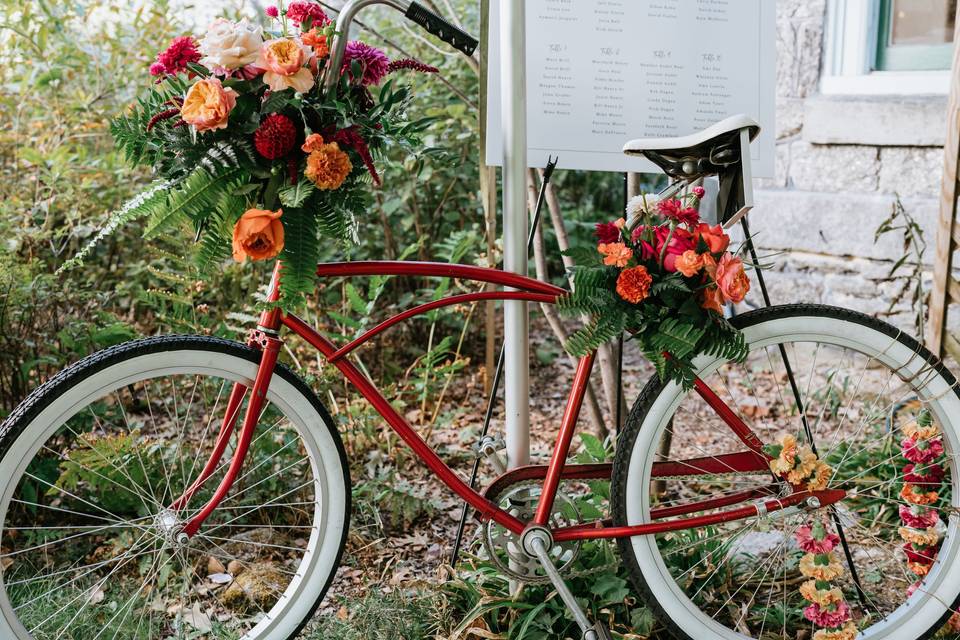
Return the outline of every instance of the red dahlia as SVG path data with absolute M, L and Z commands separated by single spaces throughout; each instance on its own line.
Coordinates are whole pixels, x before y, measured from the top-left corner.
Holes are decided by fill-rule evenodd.
M 263 157 L 269 160 L 274 160 L 283 156 L 290 152 L 296 144 L 297 132 L 295 124 L 285 115 L 273 113 L 263 119 L 254 134 L 254 142 L 257 152 Z

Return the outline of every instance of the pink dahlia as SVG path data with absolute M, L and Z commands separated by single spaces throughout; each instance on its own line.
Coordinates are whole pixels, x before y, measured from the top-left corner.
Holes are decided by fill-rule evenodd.
M 609 244 L 619 242 L 621 241 L 621 230 L 615 223 L 612 222 L 608 223 L 598 223 L 595 228 L 595 234 L 599 243 Z
M 353 61 L 357 61 L 361 64 L 362 74 L 360 81 L 363 86 L 378 85 L 387 74 L 389 70 L 389 59 L 383 51 L 359 41 L 350 41 L 346 46 L 343 67 L 344 72 L 350 73 Z
M 172 75 L 186 70 L 188 64 L 198 62 L 201 57 L 197 42 L 190 36 L 181 36 L 174 39 L 165 51 L 158 54 L 156 61 L 150 69 L 152 75 Z
M 902 452 L 903 456 L 915 464 L 924 464 L 932 462 L 944 454 L 944 448 L 942 443 L 942 439 L 938 438 L 933 440 L 920 441 L 910 438 L 904 438 L 901 442 Z
M 706 192 L 704 187 L 700 186 L 693 187 L 693 194 L 696 198 L 701 199 L 704 197 Z
M 795 537 L 798 544 L 802 550 L 808 553 L 819 554 L 825 554 L 831 552 L 840 541 L 839 536 L 833 533 L 827 533 L 824 529 L 822 525 L 818 525 L 820 536 L 816 535 L 814 528 L 809 525 L 803 525 L 796 530 Z
M 901 504 L 899 508 L 899 515 L 904 524 L 911 528 L 920 529 L 927 529 L 936 525 L 939 519 L 939 515 L 936 509 L 916 505 L 910 506 Z
M 330 20 L 320 5 L 316 3 L 307 1 L 298 1 L 290 3 L 286 10 L 286 16 L 297 26 L 309 21 L 311 26 L 323 26 L 330 22 Z
M 271 18 L 279 18 L 279 10 L 277 6 L 271 5 L 266 7 L 265 12 L 266 15 Z
M 803 610 L 804 617 L 811 622 L 820 627 L 829 628 L 836 628 L 841 626 L 850 619 L 850 612 L 849 607 L 846 602 L 842 601 L 834 605 L 823 607 L 815 603 L 810 605 Z

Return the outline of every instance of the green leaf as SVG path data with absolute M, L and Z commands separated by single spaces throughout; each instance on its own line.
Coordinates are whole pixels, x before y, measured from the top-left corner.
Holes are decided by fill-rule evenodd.
M 592 434 L 586 433 L 581 433 L 580 436 L 582 444 L 589 455 L 596 461 L 605 461 L 607 458 L 607 452 L 601 440 Z
M 285 207 L 297 208 L 303 205 L 304 201 L 312 195 L 316 189 L 311 181 L 304 179 L 300 179 L 295 185 L 291 185 L 279 190 L 279 197 L 281 204 Z

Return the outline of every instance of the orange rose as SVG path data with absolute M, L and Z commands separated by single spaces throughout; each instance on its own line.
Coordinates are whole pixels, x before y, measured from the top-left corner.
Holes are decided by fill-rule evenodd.
M 186 95 L 180 111 L 183 120 L 194 127 L 197 132 L 209 130 L 227 128 L 229 115 L 236 104 L 237 94 L 232 88 L 224 88 L 218 78 L 211 77 L 199 80 L 191 86 Z
M 700 223 L 694 231 L 695 241 L 703 240 L 707 247 L 709 252 L 714 254 L 726 251 L 730 243 L 730 238 L 723 230 L 721 225 L 716 225 L 712 227 L 705 223 Z
M 744 270 L 742 261 L 729 253 L 725 253 L 717 266 L 715 278 L 718 286 L 726 299 L 735 303 L 742 302 L 750 288 L 750 281 Z
M 703 268 L 704 262 L 703 257 L 692 250 L 688 250 L 675 259 L 675 267 L 680 273 L 687 277 L 691 277 L 697 274 Z
M 256 209 L 249 209 L 243 214 L 234 227 L 233 238 L 233 257 L 238 262 L 244 262 L 248 257 L 252 260 L 262 260 L 272 258 L 278 255 L 284 246 L 284 231 L 283 226 L 279 219 L 282 215 L 282 209 L 275 211 Z
M 630 269 L 626 269 L 620 273 L 617 281 L 616 290 L 622 299 L 635 304 L 641 302 L 649 296 L 650 287 L 652 283 L 652 278 L 644 266 L 638 266 Z
M 701 302 L 701 307 L 708 310 L 713 311 L 719 315 L 723 315 L 723 310 L 724 298 L 719 288 L 711 286 L 705 289 L 703 293 L 703 299 Z
M 301 43 L 287 38 L 280 38 L 265 42 L 260 51 L 255 65 L 265 70 L 263 81 L 274 91 L 279 91 L 292 87 L 296 92 L 304 93 L 310 90 L 315 84 L 314 76 L 310 69 L 304 66 L 309 60 L 312 54 L 312 50 Z
M 341 150 L 336 142 L 324 143 L 318 134 L 312 134 L 303 145 L 304 150 L 310 150 L 304 175 L 314 183 L 319 190 L 334 190 L 340 187 L 353 168 L 352 164 L 347 153 Z
M 623 243 L 612 243 L 606 244 L 602 243 L 598 245 L 598 251 L 605 256 L 604 263 L 609 266 L 625 267 L 633 256 L 632 250 Z

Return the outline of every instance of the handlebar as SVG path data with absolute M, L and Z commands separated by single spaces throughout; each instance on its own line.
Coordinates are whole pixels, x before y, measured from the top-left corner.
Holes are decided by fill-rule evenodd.
M 415 1 L 407 0 L 350 0 L 342 7 L 336 22 L 336 34 L 331 50 L 330 59 L 324 81 L 324 90 L 330 90 L 337 84 L 349 35 L 349 28 L 356 15 L 361 9 L 373 4 L 383 4 L 402 12 L 410 20 L 468 56 L 473 54 L 479 43 L 475 38 L 426 9 Z

